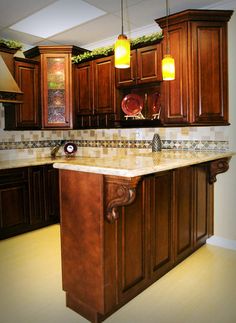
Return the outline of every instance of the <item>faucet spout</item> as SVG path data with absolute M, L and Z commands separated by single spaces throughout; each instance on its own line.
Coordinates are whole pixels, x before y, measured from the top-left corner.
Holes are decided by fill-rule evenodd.
M 60 148 L 65 142 L 66 141 L 62 140 L 60 141 L 52 148 L 51 153 L 50 152 L 52 158 L 56 158 L 56 155 Z

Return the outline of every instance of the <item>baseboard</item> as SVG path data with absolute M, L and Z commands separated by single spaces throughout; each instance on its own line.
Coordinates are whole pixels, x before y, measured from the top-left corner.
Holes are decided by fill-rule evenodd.
M 213 236 L 208 239 L 207 239 L 206 243 L 210 245 L 213 245 L 225 248 L 227 249 L 236 250 L 236 240 L 231 240 L 227 239 L 217 236 Z

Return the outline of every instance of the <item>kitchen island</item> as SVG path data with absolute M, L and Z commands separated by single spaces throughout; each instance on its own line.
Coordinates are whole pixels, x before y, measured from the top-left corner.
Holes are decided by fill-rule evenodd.
M 205 243 L 207 238 L 213 234 L 213 216 L 214 184 L 217 174 L 227 171 L 232 153 L 228 152 L 213 152 L 177 151 L 163 150 L 162 152 L 125 155 L 115 155 L 101 158 L 85 157 L 54 163 L 54 167 L 60 170 L 61 243 L 62 253 L 62 274 L 63 288 L 66 293 L 67 306 L 80 314 L 92 322 L 101 322 L 126 303 L 146 288 Z

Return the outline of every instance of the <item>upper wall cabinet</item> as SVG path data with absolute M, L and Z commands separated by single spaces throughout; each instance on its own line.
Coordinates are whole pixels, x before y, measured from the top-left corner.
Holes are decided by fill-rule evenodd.
M 205 124 L 207 125 L 228 124 L 228 114 L 227 47 L 227 24 L 233 12 L 228 10 L 188 10 L 169 16 L 169 28 L 170 51 L 175 60 L 176 70 L 176 77 L 174 81 L 163 82 L 163 90 L 164 120 L 165 124 Z M 166 22 L 166 17 L 155 20 L 164 31 L 164 49 L 165 47 L 167 29 Z
M 20 58 L 14 58 L 14 72 L 16 81 L 23 93 L 21 99 L 23 103 L 9 107 L 5 108 L 5 129 L 9 130 L 20 129 L 22 130 L 27 129 L 41 129 L 41 117 L 40 94 L 40 77 L 39 79 L 40 69 L 39 62 Z
M 119 87 L 127 87 L 142 84 L 150 83 L 159 81 L 163 80 L 162 79 L 161 71 L 162 47 L 160 43 L 159 44 L 148 46 L 142 48 L 131 50 L 131 64 L 130 68 L 126 69 L 116 69 L 116 85 L 119 89 Z
M 81 64 L 76 64 L 75 69 L 75 108 L 78 122 L 77 126 L 80 128 L 86 128 L 109 127 L 115 118 L 115 102 L 114 79 L 114 59 L 112 55 L 108 57 L 101 58 Z
M 84 52 L 83 49 L 73 46 L 39 46 L 25 52 L 25 56 L 31 58 L 33 57 L 39 60 L 41 65 L 41 91 L 42 113 L 42 128 L 59 128 L 72 129 L 75 122 L 74 116 L 73 91 L 73 72 L 71 58 L 74 55 Z

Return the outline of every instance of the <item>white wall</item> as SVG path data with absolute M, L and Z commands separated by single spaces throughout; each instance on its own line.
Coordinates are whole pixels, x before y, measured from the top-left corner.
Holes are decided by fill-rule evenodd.
M 236 240 L 236 155 L 231 159 L 229 171 L 224 174 L 217 176 L 217 181 L 215 185 L 215 235 L 221 237 L 232 240 Z M 229 138 L 231 151 L 232 150 L 236 152 L 236 35 L 236 11 L 232 17 L 229 23 L 228 49 L 229 65 L 229 109 L 230 115 L 229 117 L 231 125 L 229 128 Z

